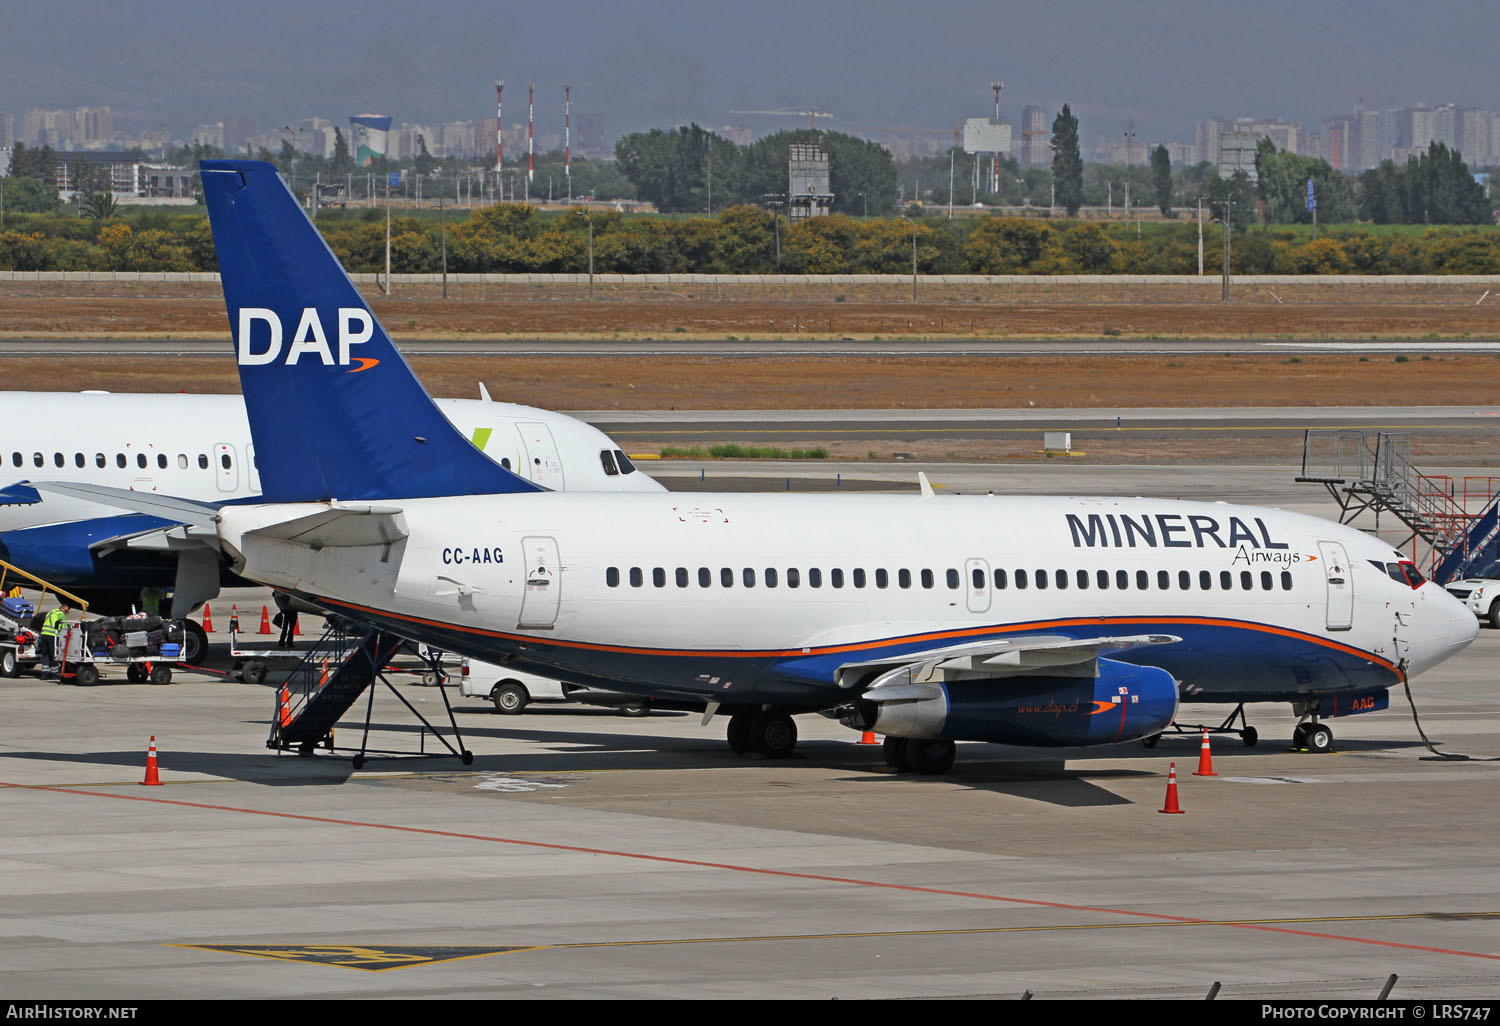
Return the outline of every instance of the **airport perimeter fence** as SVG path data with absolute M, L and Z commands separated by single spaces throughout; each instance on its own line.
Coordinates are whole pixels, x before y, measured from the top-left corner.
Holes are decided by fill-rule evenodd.
M 809 275 L 498 273 L 448 274 L 398 272 L 390 276 L 391 300 L 442 298 L 462 300 L 540 299 L 843 303 L 912 303 L 914 292 L 919 303 L 1221 303 L 1222 279 L 1217 275 L 915 275 Z M 1231 278 L 1231 301 L 1270 304 L 1417 304 L 1454 305 L 1500 304 L 1500 275 L 1244 275 Z M 126 271 L 0 271 L 0 290 L 9 295 L 94 296 L 158 295 L 188 298 L 220 295 L 218 273 Z M 383 274 L 355 273 L 350 278 L 372 299 L 386 286 Z

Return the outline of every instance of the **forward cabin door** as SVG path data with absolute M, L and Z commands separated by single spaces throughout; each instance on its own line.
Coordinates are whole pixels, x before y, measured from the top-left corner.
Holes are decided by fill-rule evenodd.
M 1352 573 L 1343 544 L 1321 540 L 1318 544 L 1326 581 L 1327 629 L 1331 631 L 1351 630 L 1354 600 Z
M 561 598 L 560 585 L 561 567 L 555 538 L 530 536 L 522 538 L 522 548 L 526 564 L 526 578 L 518 628 L 549 629 L 555 626 Z
M 529 468 L 522 474 L 535 483 L 551 490 L 562 490 L 564 486 L 564 474 L 562 462 L 554 439 L 547 425 L 539 422 L 522 422 L 516 425 L 523 441 Z

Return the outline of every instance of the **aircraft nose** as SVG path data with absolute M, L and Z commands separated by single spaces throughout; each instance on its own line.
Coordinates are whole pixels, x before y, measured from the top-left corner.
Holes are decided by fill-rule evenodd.
M 1433 666 L 1460 652 L 1478 637 L 1479 621 L 1470 610 L 1434 582 L 1426 586 L 1428 591 L 1419 607 L 1424 615 L 1419 616 L 1418 623 L 1427 651 L 1423 660 L 1424 668 Z

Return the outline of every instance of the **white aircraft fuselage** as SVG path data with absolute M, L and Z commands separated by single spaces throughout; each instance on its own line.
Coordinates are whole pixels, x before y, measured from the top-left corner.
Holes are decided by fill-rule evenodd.
M 1170 671 L 1186 701 L 1292 700 L 1386 688 L 1453 655 L 1476 635 L 1474 617 L 1436 585 L 1398 583 L 1387 568 L 1406 560 L 1393 548 L 1355 530 L 1303 515 L 1215 503 L 1105 498 L 720 495 L 598 496 L 523 494 L 384 502 L 394 540 L 348 545 L 327 537 L 269 538 L 255 530 L 329 509 L 328 504 L 224 507 L 218 529 L 240 572 L 406 636 L 561 678 L 668 698 L 801 709 L 827 708 L 855 695 L 864 681 L 840 669 L 879 657 L 1007 637 L 1087 638 L 1149 633 L 1181 638 L 1111 657 Z

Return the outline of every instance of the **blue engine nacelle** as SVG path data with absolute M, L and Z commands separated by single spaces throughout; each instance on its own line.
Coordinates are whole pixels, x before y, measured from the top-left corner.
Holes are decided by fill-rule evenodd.
M 1083 746 L 1133 741 L 1163 731 L 1174 719 L 1178 703 L 1177 681 L 1165 670 L 1099 658 L 1099 677 L 1011 676 L 875 687 L 861 697 L 877 706 L 872 729 L 882 734 L 911 738 L 992 742 L 1025 746 Z

